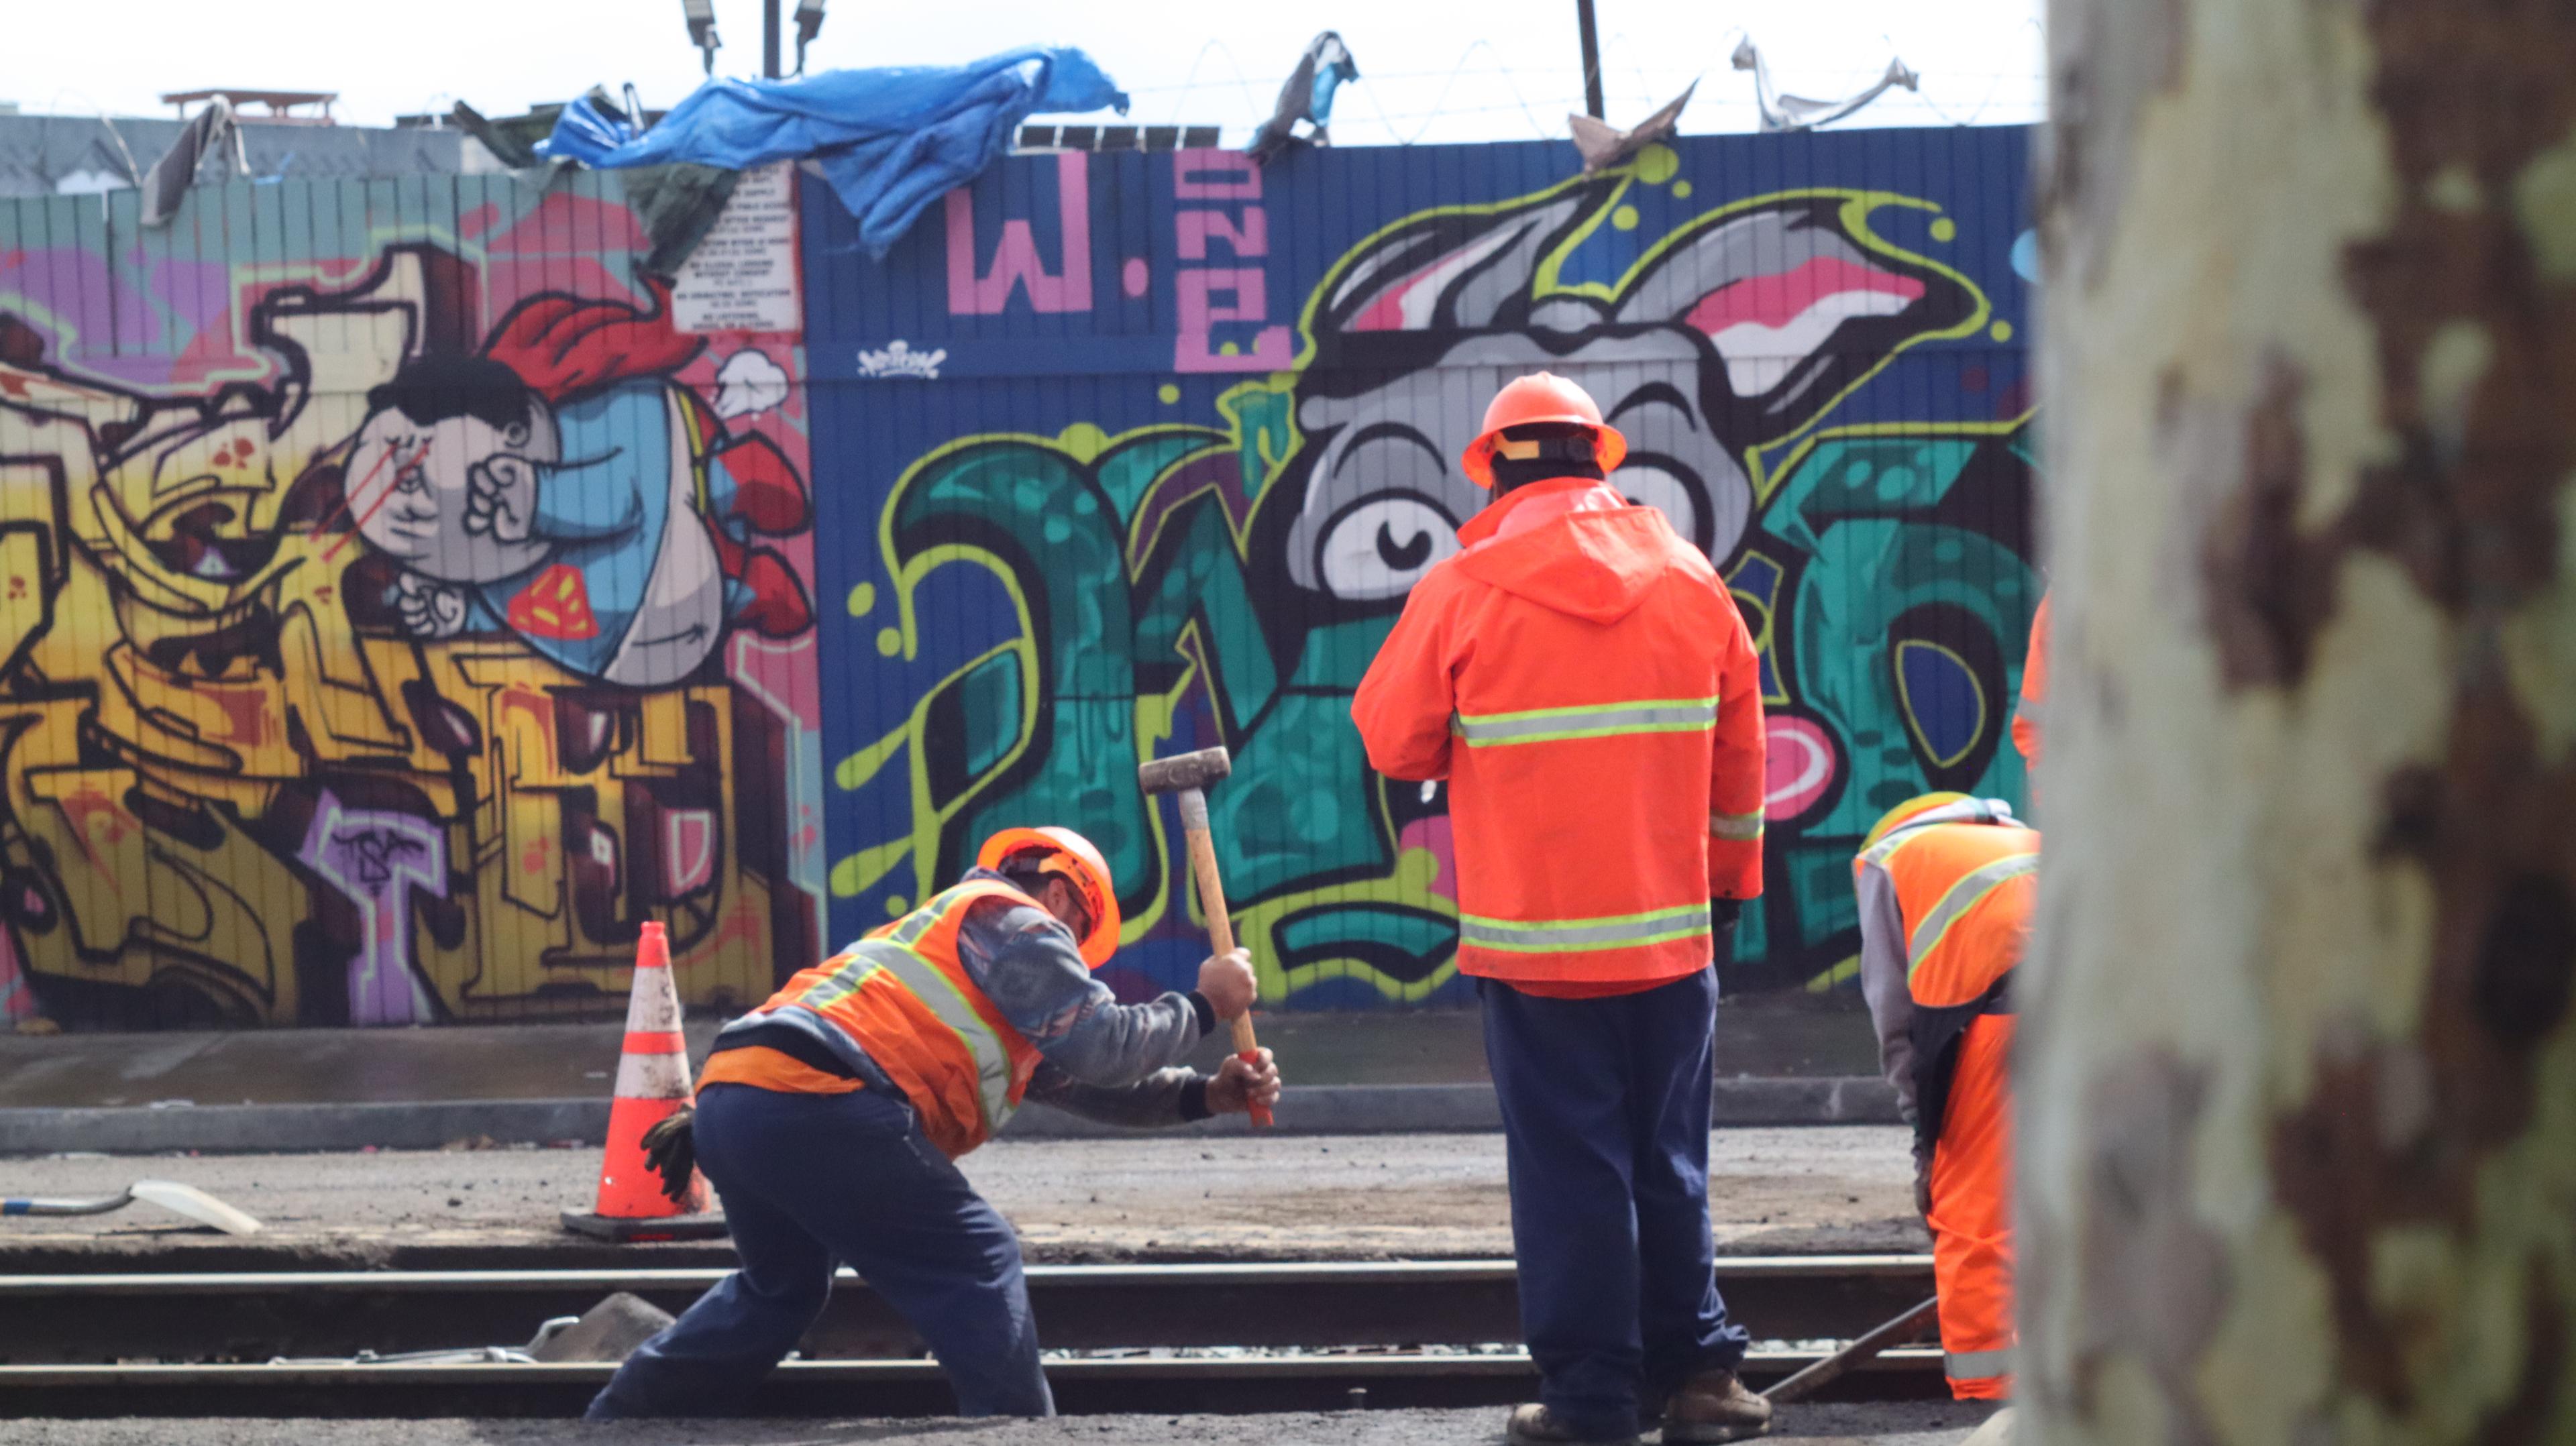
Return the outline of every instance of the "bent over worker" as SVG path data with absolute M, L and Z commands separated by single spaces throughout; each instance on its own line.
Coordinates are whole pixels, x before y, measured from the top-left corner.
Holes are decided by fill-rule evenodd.
M 1275 1100 L 1280 1084 L 1265 1050 L 1258 1065 L 1231 1057 L 1216 1077 L 1172 1066 L 1195 1042 L 1254 1002 L 1255 980 L 1243 950 L 1205 960 L 1194 991 L 1122 1007 L 1090 973 L 1111 958 L 1121 929 L 1114 884 L 1102 855 L 1078 833 L 1054 827 L 996 833 L 964 880 L 789 983 L 718 1034 L 691 1114 L 646 1136 L 665 1181 L 686 1183 L 693 1158 L 720 1193 L 741 1265 L 627 1360 L 590 1406 L 589 1418 L 737 1413 L 823 1309 L 837 1263 L 846 1262 L 930 1344 L 967 1415 L 1052 1415 L 1015 1233 L 951 1162 L 985 1142 L 1027 1097 L 1119 1124 L 1179 1123 Z
M 1581 387 L 1542 372 L 1510 382 L 1493 400 L 1464 469 L 1497 498 L 1458 532 L 1463 549 L 1424 575 L 1356 692 L 1354 715 L 1373 767 L 1391 779 L 1448 781 L 1463 973 L 1478 977 L 1488 1057 L 1504 1121 L 1524 1338 L 1542 1374 L 1541 1401 L 1516 1409 L 1507 1428 L 1513 1443 L 1633 1440 L 1644 1414 L 1661 1414 L 1667 1443 L 1725 1441 L 1765 1430 L 1770 1408 L 1736 1379 L 1748 1332 L 1731 1322 L 1715 1285 L 1706 1175 L 1711 1118 L 1716 951 L 1759 888 L 1765 742 L 1754 647 L 1715 568 L 1652 508 L 1633 505 L 1608 483 L 1627 447 Z
M 1855 861 L 1862 935 L 1861 979 L 1880 1042 L 1883 1067 L 1915 1132 L 1917 1204 L 1934 1236 L 1936 1285 L 1946 1372 L 1955 1398 L 2001 1398 L 2010 1395 L 2009 1354 L 2016 1340 L 2012 1309 L 2008 1061 L 2013 1030 L 2011 978 L 2025 948 L 2034 903 L 2040 836 L 2017 821 L 2004 801 L 1935 792 L 1898 806 L 1873 827 Z

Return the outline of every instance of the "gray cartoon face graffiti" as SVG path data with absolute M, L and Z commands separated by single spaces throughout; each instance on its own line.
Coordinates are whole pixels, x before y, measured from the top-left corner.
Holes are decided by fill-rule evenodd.
M 1399 597 L 1457 546 L 1456 529 L 1492 499 L 1465 477 L 1457 459 L 1480 428 L 1485 403 L 1511 378 L 1544 368 L 1574 381 L 1590 392 L 1629 443 L 1628 460 L 1609 480 L 1633 502 L 1661 509 L 1679 533 L 1720 559 L 1733 550 L 1749 520 L 1753 494 L 1741 466 L 1701 416 L 1695 401 L 1702 346 L 1678 330 L 1600 336 L 1559 354 L 1526 332 L 1471 337 L 1448 351 L 1438 365 L 1408 374 L 1355 398 L 1310 397 L 1299 405 L 1299 423 L 1309 436 L 1328 435 L 1287 541 L 1289 574 L 1301 586 L 1352 602 Z
M 1850 196 L 1802 193 L 1707 218 L 1643 261 L 1616 291 L 1543 290 L 1550 260 L 1617 191 L 1576 187 L 1483 213 L 1432 213 L 1386 232 L 1327 283 L 1312 324 L 1318 354 L 1296 416 L 1312 456 L 1285 543 L 1285 571 L 1297 586 L 1350 603 L 1391 602 L 1457 547 L 1456 529 L 1491 499 L 1463 477 L 1458 456 L 1478 431 L 1486 402 L 1511 378 L 1544 368 L 1582 384 L 1631 444 L 1614 484 L 1633 501 L 1661 509 L 1678 531 L 1722 564 L 1744 539 L 1755 503 L 1744 460 L 1753 448 L 1795 432 L 1906 341 L 1960 321 L 1974 307 L 1971 295 L 1931 269 L 1867 243 Z

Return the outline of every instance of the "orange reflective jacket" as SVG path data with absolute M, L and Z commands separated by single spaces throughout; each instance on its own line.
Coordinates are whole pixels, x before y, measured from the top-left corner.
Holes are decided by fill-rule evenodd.
M 1466 549 L 1436 566 L 1418 583 L 1353 700 L 1371 766 L 1397 780 L 1449 780 L 1463 973 L 1534 983 L 1641 984 L 1688 975 L 1712 960 L 1711 897 L 1744 900 L 1760 894 L 1765 746 L 1755 653 L 1744 624 L 1715 569 L 1653 509 L 1631 505 L 1601 482 L 1566 478 L 1514 489 L 1459 531 Z
M 2018 707 L 2011 729 L 2014 744 L 2032 770 L 2036 770 L 2040 762 L 2048 682 L 2046 653 L 2050 627 L 2050 598 L 2044 594 L 2033 618 Z
M 1022 891 L 997 881 L 970 880 L 926 900 L 921 907 L 872 932 L 852 948 L 794 976 L 761 1007 L 760 1014 L 792 1006 L 813 1012 L 848 1034 L 915 1107 L 925 1136 L 952 1159 L 967 1153 L 997 1133 L 1018 1106 L 1041 1056 L 974 984 L 959 959 L 957 935 L 972 902 L 993 896 L 1036 907 Z M 770 1049 L 739 1049 L 711 1055 L 706 1082 L 744 1083 L 797 1092 L 829 1077 Z

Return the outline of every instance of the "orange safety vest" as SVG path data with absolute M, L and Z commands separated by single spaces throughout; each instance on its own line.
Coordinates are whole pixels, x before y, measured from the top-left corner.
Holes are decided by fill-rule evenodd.
M 971 980 L 958 957 L 957 936 L 971 904 L 990 897 L 1036 907 L 1023 891 L 995 880 L 960 883 L 868 935 L 847 950 L 791 977 L 756 1013 L 795 1007 L 818 1015 L 851 1037 L 914 1106 L 926 1137 L 952 1159 L 964 1155 L 995 1135 L 1018 1107 L 1041 1055 Z M 743 1083 L 797 1092 L 818 1072 L 765 1048 L 724 1051 L 710 1058 L 706 1082 Z M 769 1057 L 734 1062 L 734 1055 Z
M 2027 936 L 2035 893 L 2040 837 L 2037 831 L 2012 824 L 1945 822 L 1897 828 L 1856 860 L 1859 866 L 1877 865 L 1889 873 L 1906 927 L 1909 993 L 1918 1009 L 1956 1008 L 1982 996 L 2019 961 Z
M 2022 956 L 2030 930 L 2041 839 L 2039 832 L 2015 824 L 1950 821 L 1901 826 L 1855 858 L 1855 873 L 1874 865 L 1889 874 L 1906 931 L 1908 991 L 1912 1001 L 1920 1128 L 1929 1142 L 1938 1137 L 1951 1066 L 1959 1036 L 1978 1014 L 2009 1009 L 2007 978 Z

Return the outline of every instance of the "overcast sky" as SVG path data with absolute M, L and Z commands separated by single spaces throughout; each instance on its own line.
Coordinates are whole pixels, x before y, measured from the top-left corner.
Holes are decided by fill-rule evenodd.
M 808 68 L 957 63 L 1022 44 L 1065 43 L 1086 48 L 1135 99 L 1132 120 L 1225 125 L 1233 142 L 1268 113 L 1280 83 L 1316 30 L 1337 28 L 1355 55 L 1363 79 L 1338 99 L 1333 134 L 1342 144 L 1553 138 L 1583 101 L 1574 0 L 1371 0 L 1355 5 L 1216 5 L 1169 0 L 1068 4 L 1061 0 L 951 0 L 897 7 L 875 0 L 834 0 Z M 702 78 L 677 0 L 248 0 L 213 6 L 194 0 L 13 0 L 0 47 L 0 98 L 32 112 L 171 116 L 159 94 L 220 85 L 339 92 L 341 120 L 372 125 L 465 100 L 491 115 L 631 81 L 652 108 L 676 103 Z M 1920 96 L 1893 91 L 1861 123 L 1913 125 L 2036 120 L 2041 102 L 2040 0 L 1695 0 L 1598 0 L 1607 98 L 1612 120 L 1631 122 L 1701 77 L 1685 131 L 1748 130 L 1756 121 L 1750 77 L 1728 67 L 1734 45 L 1748 31 L 1765 52 L 1780 90 L 1834 97 L 1867 85 L 1896 54 L 1923 75 Z M 717 0 L 720 74 L 757 74 L 760 63 L 760 0 Z

